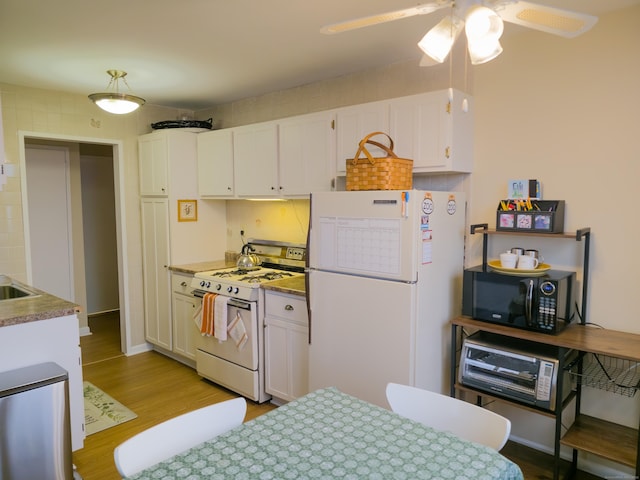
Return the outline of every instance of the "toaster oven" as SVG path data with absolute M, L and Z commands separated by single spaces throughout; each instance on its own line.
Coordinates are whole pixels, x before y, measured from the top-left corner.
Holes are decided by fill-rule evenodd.
M 487 332 L 477 332 L 463 341 L 458 374 L 458 382 L 463 385 L 489 393 L 495 396 L 517 401 L 551 412 L 555 411 L 558 398 L 563 403 L 572 392 L 572 378 L 568 367 L 572 365 L 578 356 L 578 352 L 557 347 L 498 335 Z

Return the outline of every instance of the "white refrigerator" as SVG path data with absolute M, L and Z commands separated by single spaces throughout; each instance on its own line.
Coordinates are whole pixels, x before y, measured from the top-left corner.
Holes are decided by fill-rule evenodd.
M 309 375 L 309 390 L 334 386 L 344 392 L 387 408 L 385 389 L 388 382 L 406 384 L 448 394 L 450 334 L 449 319 L 460 314 L 465 232 L 465 200 L 463 192 L 407 191 L 322 192 L 311 195 L 308 261 L 308 303 L 310 316 Z

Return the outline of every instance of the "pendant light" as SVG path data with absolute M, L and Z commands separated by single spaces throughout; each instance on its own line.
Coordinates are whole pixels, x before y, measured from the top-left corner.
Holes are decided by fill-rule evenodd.
M 125 78 L 127 72 L 116 70 L 107 70 L 107 74 L 112 76 L 107 87 L 108 92 L 99 93 L 95 93 L 88 96 L 97 106 L 106 111 L 115 114 L 125 114 L 133 112 L 145 103 L 145 100 L 140 97 L 133 95 L 119 92 L 119 82 L 121 78 L 123 83 L 131 90 Z

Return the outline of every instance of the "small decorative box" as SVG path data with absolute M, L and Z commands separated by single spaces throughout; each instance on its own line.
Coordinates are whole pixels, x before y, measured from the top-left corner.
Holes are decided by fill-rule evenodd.
M 565 200 L 502 200 L 498 206 L 497 213 L 496 230 L 550 233 L 562 233 L 564 230 L 564 220 Z

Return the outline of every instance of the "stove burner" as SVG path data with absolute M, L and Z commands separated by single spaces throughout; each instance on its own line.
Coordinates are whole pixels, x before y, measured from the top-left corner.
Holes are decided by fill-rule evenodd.
M 246 275 L 251 272 L 259 270 L 259 266 L 257 269 L 252 270 L 240 269 L 228 271 L 216 271 L 212 273 L 211 274 L 212 277 L 223 278 L 228 278 L 230 277 L 242 275 Z
M 288 272 L 266 272 L 268 273 L 253 275 L 247 275 L 237 280 L 241 282 L 254 283 L 260 283 L 264 281 L 268 281 L 280 279 L 293 276 L 293 274 Z

